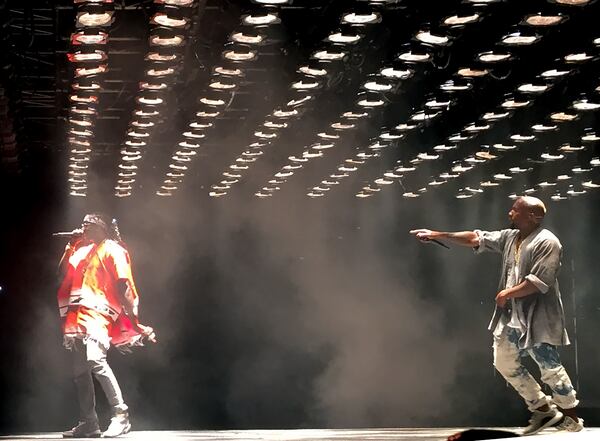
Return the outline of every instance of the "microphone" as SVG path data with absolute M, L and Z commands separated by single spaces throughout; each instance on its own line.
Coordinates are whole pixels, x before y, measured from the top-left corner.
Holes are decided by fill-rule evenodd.
M 434 243 L 447 249 L 451 248 L 450 247 L 440 241 L 439 241 L 435 239 L 430 239 L 428 240 Z
M 429 238 L 427 239 L 421 239 L 420 238 L 421 242 L 429 243 L 433 243 L 438 245 L 447 249 L 450 249 L 450 247 L 444 243 L 438 240 Z
M 84 233 L 82 229 L 75 229 L 69 232 L 58 232 L 52 233 L 52 236 L 57 237 L 62 237 L 71 238 L 75 236 L 80 236 Z

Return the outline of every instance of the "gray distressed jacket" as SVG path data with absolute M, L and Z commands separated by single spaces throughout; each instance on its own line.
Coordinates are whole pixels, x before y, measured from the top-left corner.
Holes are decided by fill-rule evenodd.
M 556 236 L 548 230 L 538 227 L 522 242 L 518 267 L 519 279 L 517 283 L 527 280 L 534 284 L 540 292 L 525 297 L 513 299 L 516 307 L 522 316 L 526 328 L 518 344 L 521 349 L 527 349 L 539 343 L 546 343 L 554 345 L 566 345 L 570 344 L 565 325 L 565 319 L 557 277 L 561 266 L 562 246 Z M 476 253 L 488 251 L 500 253 L 503 257 L 502 270 L 498 287 L 498 291 L 506 288 L 507 281 L 508 267 L 514 261 L 511 257 L 514 252 L 519 232 L 517 229 L 505 229 L 498 231 L 489 231 L 474 230 L 479 239 L 479 247 L 475 248 Z M 496 306 L 488 329 L 495 332 L 504 310 Z

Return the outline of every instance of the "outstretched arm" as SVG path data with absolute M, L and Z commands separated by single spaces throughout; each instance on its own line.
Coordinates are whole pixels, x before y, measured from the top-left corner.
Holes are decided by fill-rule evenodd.
M 440 240 L 452 243 L 456 245 L 474 248 L 479 247 L 479 239 L 477 234 L 473 231 L 448 232 L 444 232 L 426 229 L 416 229 L 409 232 L 422 242 L 427 242 L 433 240 Z

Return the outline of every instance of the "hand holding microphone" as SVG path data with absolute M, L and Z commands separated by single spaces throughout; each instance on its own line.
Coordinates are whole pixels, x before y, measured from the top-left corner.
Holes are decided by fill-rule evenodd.
M 68 232 L 58 232 L 52 233 L 52 236 L 59 237 L 66 237 L 68 238 L 79 237 L 83 235 L 83 230 L 82 228 L 78 228 Z
M 62 237 L 69 238 L 69 243 L 68 241 L 67 249 L 71 249 L 72 250 L 74 245 L 80 240 L 83 235 L 83 230 L 82 228 L 78 228 L 68 232 L 58 232 L 52 233 L 52 236 L 57 237 Z

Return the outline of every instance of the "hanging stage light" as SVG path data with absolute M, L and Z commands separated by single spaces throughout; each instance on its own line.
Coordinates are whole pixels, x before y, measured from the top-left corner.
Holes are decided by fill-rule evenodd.
M 322 67 L 318 66 L 304 65 L 299 68 L 298 71 L 299 72 L 309 76 L 318 77 L 324 76 L 327 75 L 328 71 Z
M 513 109 L 526 107 L 531 105 L 532 101 L 531 100 L 521 99 L 518 98 L 513 96 L 509 96 L 505 98 L 505 99 L 501 104 L 500 106 L 506 109 Z
M 82 77 L 72 82 L 71 86 L 74 90 L 91 91 L 97 91 L 101 89 L 101 86 L 98 79 L 93 77 Z
M 273 12 L 269 12 L 265 10 L 263 13 L 250 14 L 242 16 L 242 23 L 247 25 L 258 26 L 267 26 L 280 23 L 281 21 L 276 13 Z
M 440 85 L 440 89 L 446 92 L 461 92 L 470 90 L 473 88 L 473 84 L 469 82 L 463 78 L 464 79 L 450 80 Z
M 230 78 L 243 78 L 245 75 L 244 71 L 239 68 L 228 65 L 222 65 L 214 67 L 213 71 L 213 75 L 218 76 L 222 76 Z
M 595 57 L 594 56 L 585 52 L 581 52 L 579 53 L 575 53 L 569 54 L 567 55 L 563 58 L 566 63 L 573 63 L 571 64 L 587 62 L 591 60 Z
M 312 58 L 319 60 L 326 61 L 337 61 L 341 60 L 346 56 L 346 52 L 342 51 L 338 51 L 323 49 L 313 53 Z
M 594 102 L 586 98 L 581 98 L 581 99 L 573 101 L 571 107 L 576 110 L 581 111 L 594 111 L 600 109 L 600 102 Z
M 74 75 L 76 78 L 96 75 L 101 74 L 107 71 L 108 67 L 106 64 L 95 64 L 88 67 L 79 67 L 75 68 L 75 73 Z
M 229 38 L 230 41 L 242 44 L 254 45 L 258 45 L 264 42 L 265 37 L 261 34 L 255 28 L 252 28 L 241 31 L 237 31 L 231 34 Z
M 418 41 L 424 44 L 434 46 L 448 46 L 451 42 L 450 38 L 445 35 L 440 35 L 432 33 L 431 30 L 421 30 L 416 33 L 414 38 Z
M 340 31 L 332 33 L 328 36 L 326 40 L 331 43 L 338 44 L 354 44 L 361 40 L 362 36 L 357 33 L 344 33 Z
M 146 75 L 153 77 L 162 77 L 171 76 L 175 74 L 176 70 L 175 68 L 168 65 L 163 64 L 165 63 L 159 63 L 155 62 L 151 64 L 151 68 L 146 70 Z
M 159 12 L 158 12 L 151 18 L 150 23 L 160 26 L 164 26 L 170 28 L 183 28 L 189 23 L 189 19 L 183 15 L 185 10 L 175 7 L 166 6 Z
M 512 59 L 512 55 L 510 53 L 506 52 L 487 51 L 478 54 L 476 58 L 479 61 L 483 63 L 497 63 L 509 61 Z
M 484 69 L 470 68 L 466 67 L 468 68 L 461 68 L 457 71 L 457 75 L 467 78 L 474 78 L 481 77 L 485 76 L 489 74 L 489 70 L 488 69 Z
M 431 61 L 433 58 L 432 54 L 428 52 L 423 48 L 419 51 L 418 48 L 414 48 L 401 52 L 398 56 L 398 60 L 402 61 L 406 63 L 423 63 Z
M 532 94 L 539 94 L 547 91 L 551 86 L 550 84 L 539 84 L 525 83 L 527 84 L 522 84 L 518 87 L 518 91 L 523 93 Z
M 555 112 L 550 115 L 550 117 L 553 121 L 560 122 L 566 122 L 575 120 L 579 117 L 578 116 L 577 114 L 572 114 L 564 112 Z
M 160 115 L 160 113 L 158 110 L 154 109 L 149 106 L 144 106 L 144 107 L 137 109 L 134 111 L 134 115 L 141 117 L 155 117 Z
M 541 27 L 554 26 L 565 22 L 569 17 L 560 14 L 552 15 L 547 15 L 540 13 L 536 14 L 531 14 L 526 16 L 523 21 L 523 24 L 536 27 Z
M 354 25 L 364 25 L 377 23 L 381 21 L 381 15 L 377 12 L 363 13 L 365 14 L 351 12 L 343 15 L 342 18 L 342 23 Z
M 177 47 L 183 45 L 185 40 L 184 36 L 177 33 L 180 31 L 164 27 L 155 27 L 151 32 L 149 39 L 150 45 L 154 46 L 167 47 Z
M 540 75 L 541 77 L 546 78 L 554 78 L 561 77 L 567 75 L 572 72 L 570 71 L 572 70 L 563 70 L 552 69 L 544 71 Z
M 385 102 L 380 94 L 372 92 L 361 92 L 358 94 L 357 105 L 366 108 L 370 108 L 384 106 Z
M 71 113 L 82 115 L 89 115 L 89 116 L 97 114 L 97 110 L 89 105 L 85 104 L 80 104 L 78 103 L 76 104 L 70 108 Z
M 298 91 L 311 90 L 317 89 L 321 87 L 321 83 L 318 80 L 305 77 L 305 78 L 302 79 L 298 81 L 293 82 L 290 87 L 293 89 Z
M 99 27 L 110 26 L 113 21 L 113 16 L 114 12 L 110 3 L 104 3 L 94 4 L 86 3 L 79 6 L 76 16 L 76 27 Z
M 84 45 L 102 45 L 107 44 L 108 40 L 108 33 L 95 29 L 84 29 L 86 30 L 79 31 L 71 35 L 71 43 L 73 46 Z
M 502 37 L 501 43 L 508 46 L 525 46 L 535 44 L 541 40 L 541 36 L 537 35 L 530 35 L 524 34 L 520 32 L 513 32 Z
M 67 54 L 67 57 L 70 62 L 93 62 L 98 63 L 106 60 L 107 58 L 105 51 L 101 50 L 96 50 L 84 49 L 73 52 Z
M 154 80 L 152 81 L 143 81 L 139 83 L 139 89 L 142 90 L 154 90 L 152 91 L 164 90 L 168 88 L 168 84 L 159 80 Z
M 481 15 L 475 12 L 470 13 L 463 15 L 454 15 L 446 17 L 442 20 L 442 25 L 453 27 L 463 27 L 467 24 L 470 24 L 481 20 Z
M 252 61 L 256 59 L 257 55 L 257 51 L 253 49 L 248 45 L 236 44 L 228 44 L 222 54 L 223 58 L 232 62 L 243 62 Z
M 167 62 L 171 61 L 175 61 L 179 59 L 179 54 L 172 51 L 167 51 L 163 50 L 161 51 L 156 51 L 148 52 L 145 57 L 145 60 L 150 61 Z M 170 47 L 165 47 L 168 48 Z

